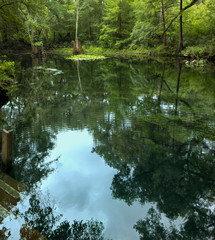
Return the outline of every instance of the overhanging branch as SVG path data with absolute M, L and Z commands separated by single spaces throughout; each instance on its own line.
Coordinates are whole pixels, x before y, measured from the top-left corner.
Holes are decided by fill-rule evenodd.
M 172 19 L 168 25 L 165 30 L 164 29 L 162 36 L 166 31 L 167 33 L 167 31 L 175 20 L 181 15 L 182 15 L 183 12 L 193 6 L 198 0 L 192 0 L 192 2 L 185 7 Z
M 11 5 L 20 1 L 13 1 L 15 2 L 6 3 L 0 6 L 0 11 L 3 7 Z

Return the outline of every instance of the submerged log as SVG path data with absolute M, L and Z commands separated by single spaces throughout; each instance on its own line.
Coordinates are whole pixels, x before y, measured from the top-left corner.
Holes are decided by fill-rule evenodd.
M 82 45 L 81 45 L 80 41 L 76 40 L 75 40 L 73 48 L 73 54 L 79 54 L 83 53 Z

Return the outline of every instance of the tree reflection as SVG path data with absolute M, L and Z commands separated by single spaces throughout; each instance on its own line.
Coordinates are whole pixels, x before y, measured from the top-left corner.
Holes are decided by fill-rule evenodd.
M 209 239 L 213 239 L 215 233 L 214 224 L 215 226 L 214 212 L 207 208 L 201 208 L 201 213 L 193 211 L 186 219 L 182 226 L 177 228 L 172 222 L 169 228 L 165 227 L 161 220 L 161 214 L 154 209 L 150 209 L 147 216 L 144 220 L 140 220 L 133 226 L 140 235 L 140 240 L 149 240 L 153 239 L 157 240 L 161 239 L 172 240 L 177 239 L 181 240 L 186 239 L 194 240 Z
M 104 228 L 103 223 L 93 219 L 85 221 L 81 220 L 81 221 L 74 220 L 72 224 L 66 220 L 62 221 L 63 214 L 56 214 L 55 207 L 50 205 L 50 199 L 46 199 L 40 200 L 38 193 L 35 193 L 30 196 L 29 203 L 30 206 L 28 210 L 23 213 L 17 212 L 19 216 L 24 217 L 26 224 L 21 227 L 20 234 L 21 237 L 27 237 L 25 236 L 35 232 L 30 229 L 36 229 L 37 231 L 48 239 L 53 240 L 57 240 L 61 239 L 64 240 L 68 239 L 79 240 L 104 240 L 103 233 Z M 32 239 L 31 237 L 26 239 Z
M 139 221 L 135 224 L 135 229 L 139 232 L 141 239 L 196 239 L 208 239 L 214 232 L 214 220 L 212 208 L 214 201 L 215 170 L 214 159 L 215 128 L 214 123 L 214 94 L 215 86 L 211 76 L 194 69 L 184 69 L 180 63 L 176 63 L 178 69 L 167 63 L 160 63 L 150 60 L 138 61 L 108 60 L 104 63 L 84 63 L 77 66 L 66 61 L 53 58 L 46 66 L 34 66 L 33 72 L 30 66 L 20 66 L 18 77 L 23 86 L 10 101 L 15 110 L 10 114 L 11 109 L 2 111 L 5 115 L 4 120 L 14 126 L 17 144 L 15 154 L 16 158 L 14 174 L 18 180 L 25 182 L 30 189 L 53 170 L 45 160 L 55 143 L 55 136 L 61 129 L 82 129 L 86 128 L 94 135 L 95 145 L 93 151 L 103 157 L 108 165 L 119 171 L 114 177 L 111 186 L 113 197 L 124 200 L 128 205 L 138 201 L 142 204 L 149 202 L 156 203 L 157 210 L 151 210 L 147 218 Z M 40 202 L 35 195 L 31 198 L 32 205 L 25 216 L 34 227 L 43 232 L 39 227 L 42 224 L 48 237 L 52 234 L 52 239 L 59 234 L 74 234 L 74 238 L 81 239 L 82 235 L 75 235 L 74 229 L 83 229 L 77 232 L 85 232 L 89 230 L 89 223 L 75 222 L 71 225 L 66 221 L 59 225 L 57 217 L 53 217 L 53 209 L 48 207 L 40 208 Z M 161 212 L 172 221 L 182 218 L 184 223 L 181 228 L 173 226 L 168 229 L 161 223 Z M 62 69 L 63 74 L 56 74 L 46 69 L 51 66 Z M 40 213 L 32 223 L 29 215 L 34 216 L 36 212 Z M 77 68 L 81 75 L 81 86 L 77 74 Z M 48 231 L 56 225 L 55 233 Z M 95 223 L 94 227 L 98 225 L 98 230 L 102 228 L 99 223 Z M 51 227 L 47 225 L 51 218 Z
M 176 89 L 176 95 L 172 92 L 168 86 L 167 91 L 172 94 L 171 98 L 164 92 L 161 96 L 161 90 L 164 86 L 160 85 L 157 99 L 148 95 L 136 101 L 135 107 L 131 108 L 127 118 L 123 117 L 111 120 L 107 119 L 106 123 L 100 125 L 94 134 L 97 140 L 97 146 L 92 150 L 104 158 L 107 164 L 119 170 L 114 177 L 111 186 L 113 197 L 124 200 L 129 205 L 137 201 L 143 204 L 150 202 L 156 203 L 157 208 L 159 212 L 150 211 L 148 217 L 144 220 L 140 220 L 136 223 L 135 228 L 140 234 L 141 239 L 211 239 L 215 230 L 213 205 L 215 193 L 215 181 L 214 176 L 215 170 L 213 153 L 215 148 L 209 142 L 214 140 L 214 128 L 209 126 L 211 120 L 207 119 L 203 120 L 203 115 L 199 115 L 195 108 L 190 109 L 190 104 L 183 104 L 187 101 L 180 96 L 179 86 L 181 74 L 181 65 L 179 62 Z M 161 221 L 160 213 L 164 213 L 171 221 L 177 221 L 179 217 L 183 219 L 183 224 L 180 229 L 176 227 L 167 228 Z M 201 119 L 201 124 L 195 121 L 197 114 Z M 163 84 L 164 72 L 164 67 L 161 76 L 161 84 Z M 192 115 L 186 114 L 191 111 Z

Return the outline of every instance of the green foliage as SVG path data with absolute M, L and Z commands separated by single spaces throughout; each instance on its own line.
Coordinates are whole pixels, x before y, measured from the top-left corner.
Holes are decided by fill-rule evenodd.
M 90 61 L 99 60 L 103 60 L 107 58 L 105 56 L 91 55 L 73 55 L 75 56 L 65 58 L 70 60 L 77 61 L 81 61 L 86 60 Z
M 55 48 L 57 49 L 52 49 L 52 53 L 61 55 L 70 56 L 73 54 L 73 49 L 71 48 Z
M 7 82 L 13 80 L 10 78 L 14 77 L 14 68 L 15 62 L 8 61 L 6 60 L 1 60 L 0 58 L 0 74 L 1 78 L 0 79 L 0 83 L 1 85 L 6 83 Z M 5 58 L 7 56 L 1 56 L 1 58 Z
M 159 18 L 158 14 L 159 10 L 159 6 L 156 1 L 155 4 L 151 4 L 151 2 L 149 1 L 137 1 L 139 0 L 135 1 L 133 5 L 135 10 L 135 15 L 136 19 L 134 27 L 130 37 L 131 37 L 132 42 L 130 46 L 133 50 L 134 49 L 138 46 L 143 47 L 143 46 L 148 47 L 155 47 L 153 46 L 159 43 L 159 39 L 160 37 L 158 33 L 159 29 Z
M 88 48 L 91 46 L 97 46 L 106 49 L 120 50 L 129 48 L 133 50 L 141 49 L 146 51 L 175 54 L 178 45 L 179 23 L 179 1 L 167 0 L 156 1 L 146 0 L 109 0 L 105 1 L 97 0 L 79 0 L 79 15 L 78 40 Z M 8 4 L 0 6 L 0 47 L 4 49 L 12 48 L 17 49 L 21 48 L 26 49 L 26 46 L 42 46 L 38 43 L 43 42 L 44 47 L 49 48 L 56 48 L 69 47 L 74 40 L 75 36 L 75 24 L 76 2 L 72 0 L 35 1 L 31 0 L 19 1 L 8 0 Z M 182 13 L 183 23 L 183 46 L 186 53 L 197 55 L 215 56 L 215 42 L 214 38 L 215 32 L 214 26 L 215 18 L 214 14 L 215 10 L 215 5 L 214 1 L 208 0 L 198 1 L 192 6 Z M 183 7 L 187 6 L 194 1 L 188 0 L 183 0 Z M 164 29 L 166 29 L 165 36 L 164 42 Z
M 109 48 L 121 49 L 127 46 L 128 46 L 130 34 L 131 31 L 133 26 L 132 9 L 130 2 L 131 1 L 123 0 L 121 1 L 119 0 L 115 1 L 106 1 L 104 4 L 104 11 L 105 13 L 103 17 L 103 24 L 101 30 L 101 35 L 99 39 L 101 43 L 102 47 Z
M 196 46 L 200 45 L 205 46 L 213 44 L 210 41 L 214 38 L 215 32 L 215 30 L 213 26 L 215 19 L 215 17 L 213 13 L 215 10 L 215 5 L 214 1 L 206 0 L 205 0 L 189 9 L 184 15 L 184 22 L 185 28 L 184 26 L 185 35 L 184 33 L 185 39 L 185 46 L 191 46 L 192 48 L 192 45 Z
M 42 47 L 43 46 L 43 42 L 41 41 L 37 42 L 34 42 L 34 46 L 38 47 Z
M 5 91 L 10 93 L 10 94 L 17 90 L 17 88 L 15 84 L 14 86 L 15 81 L 14 76 L 14 70 L 15 62 L 5 60 L 6 56 L 4 55 L 2 56 L 0 56 L 0 89 L 3 89 Z
M 186 55 L 186 54 L 191 55 L 197 57 L 204 57 L 212 55 L 212 57 L 215 53 L 215 44 L 212 43 L 208 45 L 203 44 L 205 45 L 190 46 L 186 48 L 186 49 L 181 52 Z
M 13 75 L 14 71 L 14 68 L 15 62 L 8 61 L 4 60 L 5 61 L 0 60 L 0 73 L 5 73 L 9 75 Z

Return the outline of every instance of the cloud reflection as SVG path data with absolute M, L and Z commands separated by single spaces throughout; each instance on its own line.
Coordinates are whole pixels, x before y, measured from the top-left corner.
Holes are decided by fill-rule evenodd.
M 87 130 L 83 131 L 69 131 L 60 133 L 57 137 L 56 145 L 55 149 L 51 152 L 50 157 L 52 159 L 61 154 L 59 161 L 61 165 L 60 169 L 49 176 L 42 184 L 42 189 L 44 192 L 48 191 L 57 204 L 59 209 L 68 220 L 85 220 L 93 218 L 103 222 L 105 227 L 105 237 L 116 240 L 121 239 L 138 239 L 138 235 L 133 228 L 134 223 L 140 218 L 144 217 L 147 211 L 151 205 L 146 205 L 143 207 L 136 203 L 129 207 L 125 202 L 118 200 L 112 198 L 110 188 L 113 177 L 117 171 L 114 169 L 106 165 L 104 160 L 94 153 L 90 153 L 93 147 L 93 139 Z

